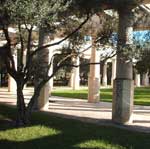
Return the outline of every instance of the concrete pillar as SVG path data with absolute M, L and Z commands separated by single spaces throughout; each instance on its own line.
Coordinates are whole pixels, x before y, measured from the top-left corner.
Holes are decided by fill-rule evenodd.
M 50 72 L 47 71 L 47 67 L 49 63 L 50 52 L 51 51 L 47 48 L 43 50 L 38 52 L 37 55 L 37 73 L 35 75 L 35 88 L 37 87 L 40 82 L 43 78 L 48 76 Z M 35 109 L 42 109 L 46 107 L 47 108 L 49 98 L 50 82 L 48 81 L 43 87 L 40 92 L 40 94 L 38 99 L 36 103 L 35 104 Z M 49 35 L 46 29 L 44 28 L 40 28 L 39 33 L 39 46 L 41 46 L 48 42 L 49 42 Z
M 9 74 L 8 77 L 8 92 L 11 92 L 16 93 L 17 87 L 16 82 Z
M 54 85 L 53 86 L 54 80 L 52 77 L 49 81 L 49 86 L 50 84 L 49 89 L 49 94 L 50 96 L 53 89 Z M 53 68 L 52 67 L 52 69 L 53 69 Z
M 71 74 L 71 76 L 69 86 L 72 87 L 73 90 L 79 90 L 80 86 L 80 78 L 79 67 L 73 67 Z M 75 65 L 79 65 L 80 62 L 79 57 L 74 58 L 72 59 L 74 64 Z
M 69 87 L 73 88 L 73 85 L 74 81 L 73 83 L 74 79 L 74 74 L 73 67 L 71 73 L 71 74 L 69 82 Z
M 111 86 L 113 86 L 113 82 L 116 77 L 116 58 L 113 58 L 112 61 L 112 71 L 111 82 Z
M 135 77 L 135 85 L 136 87 L 140 87 L 140 74 L 137 74 L 136 72 Z
M 26 57 L 27 59 L 26 55 L 27 57 L 26 52 L 27 51 L 26 49 L 23 53 L 23 65 L 26 66 Z M 24 86 L 24 90 L 27 86 L 27 85 L 26 83 Z
M 9 74 L 8 77 L 8 92 L 11 92 L 16 93 L 17 87 L 16 82 Z M 17 69 L 17 56 L 15 55 L 13 56 L 14 60 L 16 69 Z
M 49 94 L 50 85 L 49 82 L 47 82 L 42 89 L 41 89 L 39 98 L 38 99 L 38 106 L 37 104 L 38 107 L 36 108 L 40 109 L 47 108 L 48 104 Z
M 0 73 L 0 87 L 2 86 L 2 82 L 1 75 L 1 71 Z
M 91 64 L 90 67 L 90 71 L 88 81 L 88 102 L 98 102 L 100 97 L 99 95 L 100 85 L 100 64 L 93 64 L 93 65 Z M 93 43 L 92 43 L 93 45 L 91 51 L 91 56 L 90 63 L 95 63 L 99 63 L 100 61 L 100 57 L 97 51 L 95 45 L 94 40 L 93 38 Z
M 142 75 L 142 85 L 145 86 L 149 86 L 149 78 L 148 73 L 149 72 L 145 73 Z
M 116 78 L 114 82 L 113 93 L 112 113 L 112 120 L 117 123 L 124 124 L 133 122 L 132 121 L 133 99 L 133 91 L 134 87 L 133 82 L 133 78 L 132 61 L 128 54 L 124 50 L 128 49 L 128 46 L 133 43 L 133 22 L 132 18 L 133 18 L 131 9 L 126 7 L 124 7 L 124 8 L 120 10 L 121 9 L 118 10 L 119 16 L 118 40 L 117 55 L 117 61 L 116 74 Z
M 26 49 L 23 53 L 23 64 L 26 65 L 26 55 L 27 57 L 26 53 Z
M 103 67 L 103 72 L 102 85 L 106 87 L 107 85 L 107 61 L 105 61 Z
M 73 71 L 74 74 L 73 83 L 73 90 L 78 90 L 80 87 L 80 78 L 79 67 L 74 67 L 73 69 L 74 73 Z M 74 64 L 77 65 L 79 65 L 80 62 L 79 57 L 76 57 L 75 62 Z
M 51 96 L 51 94 L 53 87 L 53 77 L 49 80 L 48 84 L 49 82 L 49 96 Z M 49 61 L 51 61 L 53 54 L 53 49 L 49 48 Z M 48 73 L 49 76 L 52 75 L 53 71 L 53 60 L 51 66 L 49 70 L 49 75 Z

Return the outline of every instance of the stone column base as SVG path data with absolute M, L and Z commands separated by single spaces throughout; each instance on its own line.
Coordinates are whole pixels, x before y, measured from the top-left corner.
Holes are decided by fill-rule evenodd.
M 49 82 L 47 82 L 43 87 L 40 92 L 40 94 L 37 100 L 35 101 L 33 110 L 36 111 L 48 108 L 49 100 L 49 95 L 50 89 Z
M 50 87 L 49 86 L 49 82 L 47 82 L 43 88 L 41 90 L 40 95 L 38 99 L 38 109 L 42 109 L 45 108 L 48 102 L 49 98 L 49 91 Z
M 100 98 L 99 94 L 100 84 L 100 79 L 99 78 L 95 78 L 89 77 L 88 86 L 88 102 L 93 103 L 99 102 L 99 98 Z
M 114 80 L 113 95 L 112 112 L 112 121 L 118 123 L 123 124 L 132 123 L 132 117 L 133 105 L 133 101 L 134 85 L 133 80 L 127 79 L 116 79 Z
M 12 92 L 16 94 L 17 87 L 16 82 L 9 74 L 8 79 L 8 92 Z

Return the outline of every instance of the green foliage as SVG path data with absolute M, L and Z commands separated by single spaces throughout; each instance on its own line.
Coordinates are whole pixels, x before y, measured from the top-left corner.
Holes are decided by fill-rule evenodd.
M 102 0 L 72 0 L 72 4 L 71 6 L 74 11 L 77 11 L 77 13 L 79 16 L 85 14 L 90 13 L 92 14 L 96 12 L 99 12 L 101 8 L 102 4 L 102 2 L 105 2 Z
M 149 63 L 150 57 L 150 50 L 148 49 L 144 49 L 146 50 L 142 51 L 139 59 L 138 62 L 137 62 L 135 67 L 140 74 L 141 74 L 145 73 L 150 72 L 150 61 Z
M 1 12 L 5 11 L 10 18 L 10 22 L 13 24 L 17 24 L 18 23 L 23 24 L 34 25 L 38 26 L 44 23 L 43 22 L 43 21 L 50 22 L 56 21 L 57 18 L 59 13 L 64 11 L 68 6 L 69 2 L 68 1 L 68 5 L 66 2 L 65 4 L 63 0 L 56 0 L 58 1 L 53 0 L 49 1 L 50 0 L 25 0 L 27 1 L 21 0 L 7 0 L 1 7 Z M 2 9 L 3 8 L 5 9 Z
M 148 30 L 142 37 L 141 39 L 140 33 L 138 39 L 138 41 L 136 40 L 134 40 L 135 48 L 133 53 L 134 57 L 136 60 L 137 61 L 135 67 L 138 72 L 139 73 L 141 74 L 146 73 L 150 71 L 150 60 L 149 62 L 150 56 L 150 47 L 149 49 L 150 43 L 150 33 Z

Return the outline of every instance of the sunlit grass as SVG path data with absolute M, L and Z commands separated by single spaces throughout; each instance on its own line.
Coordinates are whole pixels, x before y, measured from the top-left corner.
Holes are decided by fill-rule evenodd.
M 88 141 L 81 143 L 75 146 L 77 147 L 87 149 L 85 148 L 96 149 L 127 149 L 125 147 L 118 145 L 112 144 L 106 141 L 102 140 L 88 140 Z M 128 148 L 128 149 L 132 149 L 130 148 L 132 147 Z
M 16 128 L 4 131 L 0 131 L 0 137 L 2 140 L 17 141 L 17 142 L 20 141 L 26 141 L 34 139 L 37 139 L 43 137 L 56 135 L 60 133 L 61 133 L 61 132 L 55 129 L 54 129 L 40 125 L 36 125 L 38 126 L 33 126 L 21 128 Z
M 134 104 L 139 105 L 143 105 L 150 106 L 150 87 L 137 87 L 139 88 L 135 88 L 134 97 Z M 58 90 L 54 90 L 52 93 L 53 96 L 67 97 L 71 98 L 86 99 L 87 99 L 88 95 L 88 91 L 87 89 L 83 89 L 74 91 L 75 90 L 60 89 L 62 90 L 56 89 Z M 112 102 L 112 89 L 110 88 L 103 88 L 101 89 L 100 90 L 100 100 L 106 102 Z
M 17 128 L 16 129 L 12 123 L 15 117 L 16 109 L 9 107 L 0 105 L 0 149 L 150 149 L 150 134 L 135 132 L 122 129 L 109 126 L 105 126 L 93 124 L 84 123 L 76 120 L 71 120 L 54 116 L 47 113 L 39 112 L 34 113 L 32 117 L 32 122 L 29 126 Z M 9 125 L 6 123 L 8 122 L 4 120 L 9 120 Z

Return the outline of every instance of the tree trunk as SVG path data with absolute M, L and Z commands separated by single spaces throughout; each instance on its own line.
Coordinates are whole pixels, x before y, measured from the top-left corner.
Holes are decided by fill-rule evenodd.
M 17 81 L 17 112 L 18 112 L 17 116 L 16 125 L 23 125 L 29 122 L 28 121 L 28 120 L 26 116 L 26 108 L 24 99 L 23 90 L 23 86 L 21 81 Z
M 35 109 L 35 104 L 39 101 L 37 101 L 40 95 L 40 92 L 42 88 L 48 80 L 44 80 L 36 87 L 35 87 L 33 96 L 32 97 L 30 100 L 30 101 L 27 106 L 26 111 L 26 116 L 27 120 L 30 120 L 31 114 Z

